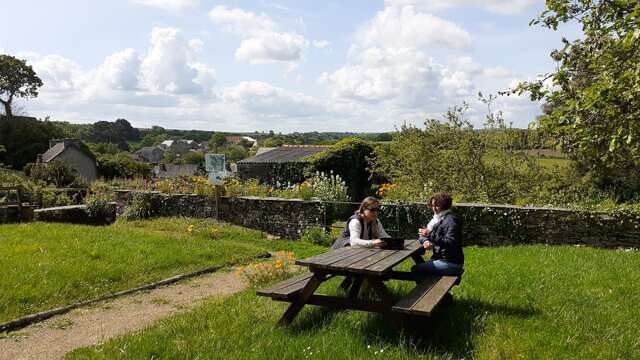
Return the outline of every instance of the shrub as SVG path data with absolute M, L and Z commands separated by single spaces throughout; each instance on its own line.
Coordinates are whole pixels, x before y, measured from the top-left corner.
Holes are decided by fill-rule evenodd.
M 124 210 L 119 218 L 125 221 L 131 221 L 150 218 L 152 214 L 153 206 L 151 202 L 145 194 L 141 193 L 136 193 L 128 205 Z
M 328 247 L 333 244 L 334 240 L 331 235 L 326 233 L 324 228 L 318 227 L 310 227 L 305 229 L 302 233 L 301 238 L 302 241 Z
M 54 160 L 46 164 L 38 163 L 29 163 L 24 169 L 25 175 L 32 180 L 37 181 L 41 181 L 47 184 L 53 185 L 59 188 L 69 187 L 80 188 L 86 187 L 86 184 L 78 176 L 75 170 L 61 160 Z
M 255 287 L 261 287 L 267 284 L 287 278 L 291 276 L 291 266 L 294 262 L 294 252 L 289 252 L 279 251 L 274 257 L 273 261 L 259 263 L 244 267 L 240 267 L 236 270 L 236 274 L 242 277 L 249 282 L 250 286 Z
M 92 218 L 104 220 L 104 223 L 112 223 L 115 219 L 115 213 L 112 208 L 109 204 L 112 200 L 111 196 L 107 193 L 97 193 L 89 195 L 85 200 L 86 210 L 90 218 Z

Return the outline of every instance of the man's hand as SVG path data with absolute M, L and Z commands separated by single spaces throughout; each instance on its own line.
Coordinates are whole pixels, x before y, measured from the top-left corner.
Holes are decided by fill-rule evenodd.
M 427 237 L 429 235 L 430 231 L 426 228 L 419 228 L 419 232 L 418 230 L 419 235 L 423 237 Z
M 423 244 L 424 249 L 429 250 L 431 250 L 433 248 L 433 244 L 429 241 L 425 241 Z

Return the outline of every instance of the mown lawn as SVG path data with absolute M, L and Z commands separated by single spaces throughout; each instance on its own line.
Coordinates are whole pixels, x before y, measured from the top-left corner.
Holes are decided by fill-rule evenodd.
M 470 359 L 625 359 L 640 358 L 640 341 L 638 335 L 640 292 L 636 287 L 640 282 L 640 253 L 569 247 L 521 246 L 501 248 L 466 248 L 467 265 L 461 286 L 454 288 L 455 302 L 429 319 L 424 319 L 401 333 L 396 332 L 378 315 L 353 311 L 331 312 L 315 307 L 306 307 L 288 329 L 273 327 L 287 304 L 256 296 L 253 289 L 223 300 L 213 300 L 188 313 L 171 317 L 146 330 L 109 341 L 101 346 L 79 349 L 67 355 L 67 359 L 226 359 L 362 359 L 376 357 L 394 359 Z M 394 282 L 393 287 L 398 294 L 408 290 L 406 286 Z M 338 279 L 326 287 L 335 286 Z
M 0 261 L 3 271 L 0 277 L 0 322 L 7 321 L 29 314 L 131 288 L 179 274 L 217 265 L 224 266 L 247 262 L 254 257 L 269 250 L 292 250 L 299 256 L 306 256 L 324 251 L 321 247 L 296 242 L 266 240 L 259 232 L 231 225 L 222 225 L 210 220 L 201 220 L 178 218 L 168 218 L 146 221 L 117 224 L 105 227 L 42 223 L 0 225 Z M 188 232 L 188 225 L 193 225 L 192 231 Z

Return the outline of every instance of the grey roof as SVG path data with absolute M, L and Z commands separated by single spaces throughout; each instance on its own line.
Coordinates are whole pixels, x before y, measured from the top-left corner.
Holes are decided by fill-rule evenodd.
M 64 142 L 60 142 L 55 145 L 45 152 L 42 156 L 42 161 L 46 163 L 52 160 L 60 154 L 65 150 L 65 146 Z
M 327 146 L 311 146 L 307 145 L 295 146 L 289 146 L 285 145 L 264 153 L 245 159 L 238 161 L 238 163 L 266 163 L 297 162 L 304 161 L 303 158 L 323 151 L 327 149 Z
M 269 151 L 271 151 L 277 148 L 278 147 L 260 147 L 257 151 L 256 156 L 259 155 L 260 155 Z

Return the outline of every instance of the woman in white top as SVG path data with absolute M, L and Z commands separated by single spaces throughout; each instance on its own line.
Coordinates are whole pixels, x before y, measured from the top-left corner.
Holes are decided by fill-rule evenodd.
M 341 235 L 332 246 L 333 250 L 348 246 L 371 247 L 382 246 L 385 241 L 380 239 L 390 237 L 386 232 L 378 219 L 378 215 L 380 210 L 380 204 L 379 199 L 369 196 L 363 200 L 355 214 L 349 218 Z

